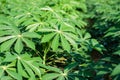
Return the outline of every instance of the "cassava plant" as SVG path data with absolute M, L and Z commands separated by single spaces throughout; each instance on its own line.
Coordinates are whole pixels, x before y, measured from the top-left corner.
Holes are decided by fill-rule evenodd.
M 118 66 L 112 71 L 112 70 L 116 65 L 113 60 L 112 64 L 107 64 L 105 63 L 110 62 L 112 57 L 104 56 L 104 52 L 107 52 L 108 47 L 102 43 L 106 38 L 101 39 L 95 36 L 99 33 L 94 31 L 93 27 L 102 30 L 98 22 L 104 20 L 104 21 L 109 22 L 109 21 L 119 23 L 119 17 L 111 17 L 112 14 L 119 15 L 111 12 L 111 15 L 106 16 L 106 12 L 104 8 L 102 8 L 102 4 L 101 0 L 95 1 L 97 0 L 88 0 L 90 1 L 82 0 L 0 0 L 0 80 L 99 80 L 103 78 L 105 79 L 104 76 L 107 75 L 111 77 L 112 75 L 115 80 L 120 76 L 114 77 L 120 73 L 116 70 L 120 68 Z M 105 37 L 109 36 L 109 29 L 104 28 L 106 36 Z M 89 22 L 93 20 L 96 21 L 95 25 Z M 90 4 L 93 3 L 99 4 L 100 7 Z M 113 5 L 117 4 L 119 1 L 114 1 L 113 0 Z M 107 5 L 107 0 L 105 0 L 106 6 L 112 3 L 112 1 Z M 95 6 L 97 7 L 95 9 L 91 8 Z M 106 22 L 102 25 L 107 24 Z M 97 12 L 97 16 L 96 14 L 95 10 Z M 111 72 L 111 76 L 109 75 Z M 92 10 L 92 12 L 89 11 Z M 95 33 L 95 35 L 92 34 Z

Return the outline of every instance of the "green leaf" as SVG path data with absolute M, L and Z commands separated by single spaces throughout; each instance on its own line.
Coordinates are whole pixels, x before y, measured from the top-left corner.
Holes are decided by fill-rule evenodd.
M 61 42 L 63 49 L 68 51 L 69 53 L 71 48 L 70 45 L 66 39 L 65 40 L 64 36 L 60 35 L 61 37 Z
M 120 74 L 120 64 L 116 66 L 112 72 L 112 74 L 110 75 L 114 76 Z
M 35 75 L 31 68 L 30 68 L 28 64 L 25 63 L 27 62 L 21 61 L 25 69 L 29 75 L 30 77 L 35 78 Z
M 41 72 L 38 65 L 37 67 L 34 62 L 33 64 L 29 62 L 27 62 L 27 63 L 36 74 L 37 75 L 41 78 Z
M 4 37 L 0 37 L 0 43 L 4 42 L 5 41 L 15 37 L 16 36 L 6 36 Z
M 9 50 L 13 43 L 15 42 L 16 38 L 12 38 L 14 39 L 11 39 L 1 44 L 1 50 L 2 52 L 5 51 Z
M 16 56 L 11 54 L 12 53 L 7 53 L 4 60 L 2 61 L 7 62 L 11 62 L 15 60 L 16 58 Z
M 18 38 L 15 44 L 15 47 L 14 48 L 17 53 L 21 53 L 23 49 L 23 44 L 21 38 Z
M 24 37 L 31 38 L 40 38 L 40 35 L 34 32 L 25 32 L 21 35 Z
M 68 33 L 64 33 L 64 35 L 63 35 L 67 41 L 70 41 L 68 42 L 72 44 L 70 45 L 72 45 L 76 48 L 77 48 L 77 44 L 76 44 L 75 40 L 77 40 L 77 37 L 75 35 Z
M 40 24 L 41 23 L 35 23 L 33 24 L 32 24 L 26 27 L 28 28 L 25 28 L 30 30 L 28 31 L 33 31 L 37 29 L 38 26 L 39 28 Z
M 62 24 L 60 29 L 65 32 L 75 32 L 75 28 L 71 25 L 67 23 L 64 23 L 63 26 Z
M 86 33 L 84 37 L 84 39 L 88 39 L 92 37 L 91 36 L 89 33 Z
M 41 42 L 43 43 L 48 42 L 54 37 L 55 33 L 48 33 L 50 34 L 45 34 L 42 39 Z
M 52 41 L 51 48 L 52 46 L 53 51 L 56 51 L 58 49 L 59 43 L 59 34 L 57 34 Z
M 108 73 L 108 71 L 100 71 L 96 74 L 99 75 L 104 75 Z
M 27 80 L 37 80 L 35 77 L 31 77 Z
M 3 75 L 4 71 L 1 67 L 0 70 L 0 79 L 2 75 Z
M 76 40 L 78 39 L 78 35 L 73 33 L 66 32 L 65 31 L 63 35 L 66 37 L 66 39 L 70 40 L 68 39 L 70 38 L 74 40 Z M 68 37 L 69 38 L 67 38 L 67 37 Z M 76 41 L 74 41 L 74 42 L 75 42 Z
M 4 35 L 10 35 L 13 32 L 9 30 L 0 30 L 0 36 L 4 36 L 5 37 Z M 1 28 L 0 28 L 1 29 Z M 7 37 L 7 36 L 6 37 Z
M 113 53 L 113 54 L 118 55 L 120 55 L 120 50 L 118 50 Z
M 21 62 L 19 61 L 21 60 L 18 60 L 17 65 L 17 69 L 19 74 L 20 74 L 26 78 L 29 78 L 28 74 L 27 74 L 22 66 Z
M 60 76 L 55 80 L 65 80 L 64 76 Z
M 78 63 L 76 62 L 74 62 L 65 67 L 64 72 L 67 73 L 78 65 Z
M 33 42 L 30 40 L 26 38 L 22 38 L 22 39 L 28 47 L 29 47 L 34 50 L 35 50 L 35 46 L 34 42 Z
M 40 29 L 37 31 L 44 32 L 54 32 L 55 30 L 56 29 L 51 29 L 48 28 L 44 29 Z
M 21 33 L 20 32 L 18 28 L 17 28 L 15 23 L 13 19 L 12 18 L 8 18 L 4 16 L 4 17 L 1 18 L 5 20 L 3 20 L 1 21 L 0 19 L 1 23 L 1 24 L 6 25 L 7 25 L 5 30 L 7 30 L 7 28 L 11 29 L 13 31 L 17 34 Z
M 2 75 L 1 80 L 13 80 L 13 78 L 9 76 L 3 76 Z
M 53 67 L 44 65 L 43 64 L 39 64 L 40 66 L 49 70 L 54 71 L 58 73 L 62 73 L 62 71 L 58 68 Z
M 96 45 L 99 44 L 97 40 L 95 39 L 91 39 L 91 42 L 94 47 Z
M 11 70 L 7 69 L 6 71 L 9 75 L 18 80 L 22 80 L 22 77 L 17 73 Z
M 42 77 L 42 80 L 49 80 L 47 79 L 52 80 L 58 77 L 60 74 L 56 73 L 48 73 Z

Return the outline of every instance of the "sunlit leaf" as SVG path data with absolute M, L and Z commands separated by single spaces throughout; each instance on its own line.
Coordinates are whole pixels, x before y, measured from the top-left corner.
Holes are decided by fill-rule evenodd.
M 43 37 L 41 42 L 43 43 L 48 42 L 54 37 L 55 33 L 48 33 L 50 34 L 45 34 Z
M 34 32 L 26 32 L 22 34 L 23 37 L 34 38 L 40 38 L 40 35 Z
M 59 43 L 59 34 L 57 34 L 52 41 L 51 48 L 52 46 L 53 51 L 56 51 L 58 49 Z
M 6 36 L 4 37 L 0 37 L 0 43 L 4 42 L 5 41 L 15 37 L 16 36 Z
M 49 80 L 47 79 L 52 80 L 58 77 L 60 74 L 56 73 L 47 73 L 49 74 L 45 74 L 42 78 L 42 80 Z
M 65 80 L 64 76 L 60 76 L 55 80 Z
M 35 78 L 34 72 L 32 70 L 23 60 L 22 63 L 25 69 L 29 75 L 29 77 L 31 77 Z
M 17 53 L 21 53 L 23 49 L 23 44 L 21 39 L 19 38 L 18 38 L 15 44 L 15 47 L 14 48 Z
M 22 38 L 22 39 L 28 47 L 29 47 L 34 50 L 35 50 L 35 46 L 34 42 L 33 42 L 30 40 L 26 38 Z
M 23 76 L 27 78 L 29 78 L 28 74 L 25 72 L 25 70 L 22 65 L 20 61 L 21 60 L 18 60 L 17 65 L 18 73 Z
M 11 70 L 6 70 L 7 73 L 14 78 L 18 80 L 22 80 L 22 77 L 17 73 Z
M 68 51 L 69 53 L 70 51 L 70 45 L 68 41 L 61 35 L 60 34 L 61 38 L 61 42 L 63 49 Z
M 11 39 L 1 44 L 1 50 L 2 52 L 5 51 L 9 50 L 10 48 L 13 44 L 15 42 L 16 38 L 12 38 L 14 39 Z

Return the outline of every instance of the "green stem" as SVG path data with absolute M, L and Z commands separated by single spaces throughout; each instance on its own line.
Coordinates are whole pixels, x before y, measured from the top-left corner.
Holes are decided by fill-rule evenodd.
M 46 58 L 47 52 L 44 52 L 43 60 L 43 64 L 46 64 Z
M 44 53 L 43 60 L 43 64 L 46 64 L 46 58 L 47 54 L 50 49 L 50 45 L 49 43 L 48 47 L 45 48 Z

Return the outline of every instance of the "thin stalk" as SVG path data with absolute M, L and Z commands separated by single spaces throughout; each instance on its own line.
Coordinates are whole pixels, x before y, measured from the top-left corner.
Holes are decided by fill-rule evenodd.
M 49 57 L 46 59 L 48 60 L 57 54 L 54 54 Z
M 48 46 L 48 47 L 45 48 L 43 58 L 43 64 L 46 64 L 46 58 L 47 54 L 50 49 L 50 42 Z

